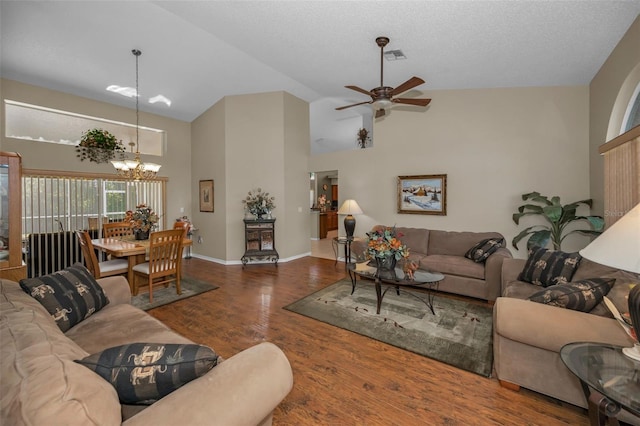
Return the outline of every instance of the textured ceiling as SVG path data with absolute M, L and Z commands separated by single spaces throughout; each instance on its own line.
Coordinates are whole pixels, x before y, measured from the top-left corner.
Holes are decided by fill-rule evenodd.
M 385 62 L 385 85 L 396 86 L 415 74 L 427 82 L 417 88 L 430 98 L 429 90 L 444 89 L 569 85 L 587 85 L 640 12 L 640 1 L 290 1 L 1 1 L 1 77 L 130 107 L 132 100 L 106 91 L 107 85 L 135 86 L 135 61 L 130 49 L 137 48 L 143 51 L 140 61 L 140 92 L 146 98 L 160 94 L 172 99 L 172 105 L 142 103 L 140 109 L 190 122 L 224 96 L 284 90 L 309 102 L 322 100 L 329 107 L 368 99 L 343 87 L 348 84 L 370 89 L 379 85 L 379 50 L 374 40 L 382 34 L 391 38 L 388 49 L 402 49 L 408 60 Z

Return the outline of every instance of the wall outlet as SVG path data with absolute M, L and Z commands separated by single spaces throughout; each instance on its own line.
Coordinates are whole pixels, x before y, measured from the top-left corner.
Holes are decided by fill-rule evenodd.
M 184 213 L 184 207 L 181 207 L 180 209 L 180 213 Z
M 198 241 L 197 239 L 198 244 L 202 244 L 203 240 L 202 236 L 198 236 Z

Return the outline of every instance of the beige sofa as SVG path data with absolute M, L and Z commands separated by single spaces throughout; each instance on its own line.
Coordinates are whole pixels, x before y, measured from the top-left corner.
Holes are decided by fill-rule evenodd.
M 494 306 L 494 366 L 497 377 L 503 386 L 518 390 L 521 386 L 578 406 L 586 408 L 587 403 L 579 381 L 565 366 L 560 358 L 560 350 L 565 344 L 573 342 L 598 342 L 629 347 L 634 343 L 602 303 L 588 313 L 537 303 L 526 299 L 543 288 L 517 279 L 526 262 L 522 259 L 508 259 L 503 262 L 502 275 L 502 297 L 498 298 Z M 593 278 L 616 278 L 616 282 L 607 297 L 613 300 L 620 311 L 624 308 L 631 283 L 638 282 L 634 275 L 582 259 L 571 281 Z M 637 425 L 640 420 L 627 414 L 622 419 Z
M 501 234 L 494 232 L 462 232 L 435 230 L 420 228 L 396 227 L 402 243 L 408 246 L 411 259 L 418 263 L 419 268 L 432 270 L 445 274 L 445 279 L 440 282 L 438 290 L 442 291 L 481 299 L 493 302 L 500 294 L 501 288 L 501 274 L 502 262 L 506 259 L 512 257 L 511 253 L 504 245 L 488 257 L 485 262 L 478 263 L 465 257 L 465 253 L 476 244 L 485 239 L 492 238 L 504 238 Z M 367 242 L 363 241 L 355 241 L 352 246 L 352 255 L 363 260 Z
M 118 276 L 98 280 L 110 302 L 107 306 L 63 333 L 39 302 L 24 292 L 15 281 L 0 280 L 0 355 L 1 359 L 0 424 L 13 425 L 117 425 L 121 424 L 132 425 L 270 425 L 273 410 L 290 391 L 293 383 L 291 367 L 284 353 L 272 343 L 262 343 L 245 350 L 220 363 L 204 375 L 190 382 L 149 406 L 121 405 L 112 385 L 89 369 L 74 362 L 106 348 L 134 342 L 169 343 L 194 343 L 172 331 L 156 319 L 130 304 L 131 294 L 126 279 Z

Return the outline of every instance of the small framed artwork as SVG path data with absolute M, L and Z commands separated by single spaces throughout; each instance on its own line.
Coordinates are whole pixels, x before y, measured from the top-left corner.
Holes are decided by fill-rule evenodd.
M 446 208 L 447 196 L 446 192 L 447 176 L 446 174 L 432 175 L 398 176 L 397 187 L 397 212 L 411 214 L 446 215 Z
M 214 180 L 199 180 L 199 200 L 200 212 L 214 212 Z

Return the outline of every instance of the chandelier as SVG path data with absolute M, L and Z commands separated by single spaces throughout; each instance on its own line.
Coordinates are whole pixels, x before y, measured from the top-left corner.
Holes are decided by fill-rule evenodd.
M 133 154 L 133 145 L 137 146 L 133 161 L 129 159 L 123 160 L 113 160 L 111 161 L 118 175 L 136 181 L 155 178 L 161 166 L 162 165 L 151 163 L 142 163 L 139 150 L 139 100 L 138 65 L 139 56 L 143 53 L 137 49 L 133 49 L 132 52 L 136 59 L 136 90 L 135 94 L 136 104 L 136 142 L 129 142 Z

